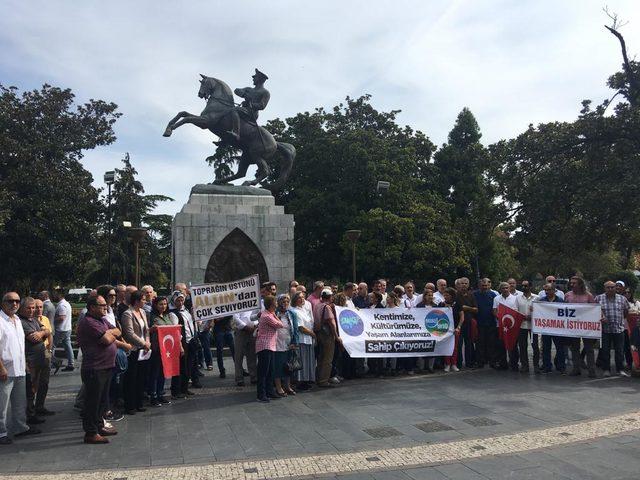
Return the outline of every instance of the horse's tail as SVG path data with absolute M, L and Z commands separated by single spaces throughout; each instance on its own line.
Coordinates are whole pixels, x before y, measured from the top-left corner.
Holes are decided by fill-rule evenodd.
M 275 192 L 281 189 L 284 184 L 291 173 L 296 153 L 295 147 L 289 143 L 281 142 L 277 142 L 277 149 L 281 154 L 280 170 L 278 179 L 272 183 L 266 186 L 271 192 Z

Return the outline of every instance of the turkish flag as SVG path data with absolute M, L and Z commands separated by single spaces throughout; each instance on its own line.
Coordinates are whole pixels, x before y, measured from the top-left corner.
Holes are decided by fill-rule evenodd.
M 180 358 L 181 336 L 181 325 L 171 325 L 169 326 L 158 326 L 158 340 L 160 348 L 164 377 L 169 378 L 180 374 Z
M 515 348 L 519 334 L 521 324 L 526 318 L 526 316 L 517 311 L 505 305 L 501 304 L 498 307 L 497 313 L 499 328 L 499 335 L 503 342 L 506 350 L 510 351 Z

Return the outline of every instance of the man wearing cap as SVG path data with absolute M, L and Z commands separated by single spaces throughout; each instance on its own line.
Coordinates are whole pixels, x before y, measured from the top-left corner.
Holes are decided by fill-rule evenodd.
M 233 108 L 230 112 L 232 123 L 232 130 L 227 132 L 236 142 L 240 140 L 239 134 L 240 122 L 240 115 L 256 123 L 260 111 L 265 109 L 270 99 L 270 92 L 264 87 L 264 83 L 269 77 L 255 68 L 255 74 L 252 76 L 254 87 L 248 87 L 240 89 L 235 89 L 234 93 L 244 99 L 240 107 Z
M 333 291 L 329 288 L 325 288 L 321 293 L 321 302 L 314 306 L 314 330 L 317 334 L 318 343 L 321 350 L 318 360 L 318 374 L 317 385 L 320 387 L 329 387 L 333 385 L 329 382 L 336 343 L 342 344 L 342 340 L 338 335 L 336 317 L 333 302 Z

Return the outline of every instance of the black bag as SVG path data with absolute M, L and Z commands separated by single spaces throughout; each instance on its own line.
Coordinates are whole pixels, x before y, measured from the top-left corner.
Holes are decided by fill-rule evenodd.
M 291 374 L 302 369 L 303 368 L 301 359 L 299 354 L 297 350 L 290 350 L 289 353 L 288 359 L 285 365 L 285 369 L 287 373 Z

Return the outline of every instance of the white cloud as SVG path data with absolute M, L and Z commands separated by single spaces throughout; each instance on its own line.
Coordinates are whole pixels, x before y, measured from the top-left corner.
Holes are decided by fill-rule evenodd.
M 0 29 L 0 81 L 31 89 L 45 82 L 72 88 L 80 100 L 99 98 L 116 102 L 125 116 L 116 124 L 117 143 L 86 154 L 85 163 L 99 183 L 104 171 L 117 166 L 124 152 L 129 151 L 147 192 L 171 195 L 177 201 L 160 207 L 160 212 L 175 213 L 186 200 L 192 185 L 213 177 L 213 171 L 203 161 L 213 150 L 211 134 L 187 125 L 167 140 L 160 135 L 169 119 L 179 110 L 199 111 L 205 106 L 196 96 L 199 72 L 220 77 L 233 87 L 250 85 L 251 72 L 256 65 L 270 75 L 271 101 L 260 120 L 288 116 L 320 106 L 331 107 L 346 97 L 371 93 L 378 109 L 403 109 L 399 120 L 425 132 L 437 144 L 444 142 L 458 112 L 467 105 L 477 117 L 487 143 L 519 134 L 530 123 L 575 118 L 583 97 L 599 101 L 610 95 L 605 85 L 607 76 L 619 69 L 621 63 L 618 42 L 602 27 L 607 20 L 598 2 L 568 1 L 459 1 L 333 2 L 228 2 L 88 1 L 84 2 L 4 1 Z M 623 30 L 631 53 L 640 51 L 640 11 L 635 0 L 609 2 L 609 8 L 632 22 Z

